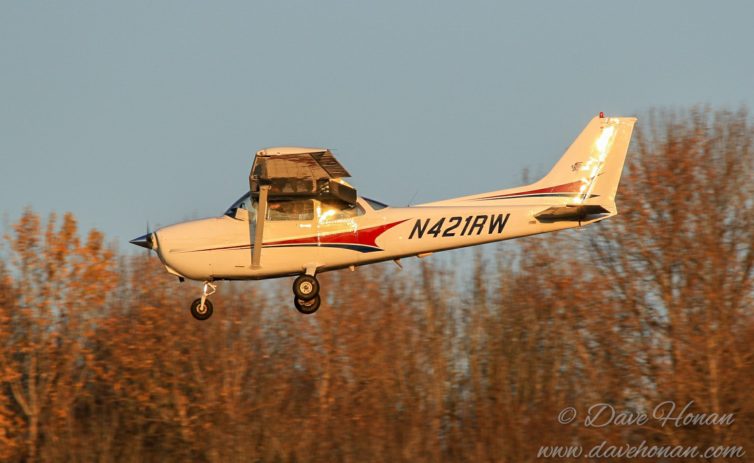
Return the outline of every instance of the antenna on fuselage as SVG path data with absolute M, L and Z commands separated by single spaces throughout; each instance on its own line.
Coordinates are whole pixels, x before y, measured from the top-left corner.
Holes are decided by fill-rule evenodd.
M 415 199 L 418 193 L 418 189 L 417 189 L 412 196 L 410 200 L 407 205 L 407 207 L 410 207 Z

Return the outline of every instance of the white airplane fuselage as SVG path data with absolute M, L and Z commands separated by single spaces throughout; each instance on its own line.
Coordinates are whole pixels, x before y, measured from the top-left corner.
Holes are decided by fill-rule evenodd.
M 252 228 L 247 221 L 227 216 L 191 221 L 163 228 L 156 232 L 156 252 L 170 273 L 195 280 L 226 280 L 259 279 L 300 274 L 308 268 L 316 269 L 316 273 L 413 256 L 422 256 L 430 253 L 576 227 L 592 221 L 542 223 L 532 216 L 547 207 L 538 204 L 501 206 L 426 206 L 373 209 L 360 199 L 365 211 L 363 215 L 340 220 L 329 220 L 325 223 L 318 220 L 268 222 L 266 226 L 261 266 L 254 268 L 251 261 Z

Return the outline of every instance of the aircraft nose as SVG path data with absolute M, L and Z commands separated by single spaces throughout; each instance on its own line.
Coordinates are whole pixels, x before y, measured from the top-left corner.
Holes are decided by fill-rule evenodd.
M 132 244 L 148 249 L 153 249 L 154 245 L 153 234 L 149 233 L 129 241 Z

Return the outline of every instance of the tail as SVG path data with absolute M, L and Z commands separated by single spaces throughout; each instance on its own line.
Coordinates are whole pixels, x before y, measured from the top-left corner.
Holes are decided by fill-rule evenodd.
M 631 136 L 636 119 L 632 117 L 616 117 L 606 118 L 601 116 L 593 118 L 547 175 L 537 182 L 525 186 L 428 204 L 434 206 L 457 205 L 511 205 L 526 204 L 552 206 L 559 210 L 568 207 L 573 213 L 575 206 L 583 211 L 585 206 L 594 211 L 600 208 L 611 215 L 617 213 L 615 198 Z M 552 217 L 563 217 L 561 213 Z M 569 220 L 563 218 L 557 220 Z
M 567 204 L 590 204 L 613 205 L 636 118 L 618 117 L 612 118 L 594 117 L 548 174 L 531 187 L 541 187 L 546 190 L 566 192 Z

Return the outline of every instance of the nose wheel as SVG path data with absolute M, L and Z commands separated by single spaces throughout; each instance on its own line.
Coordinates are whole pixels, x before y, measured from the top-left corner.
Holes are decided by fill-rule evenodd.
M 213 306 L 208 297 L 216 292 L 216 286 L 210 282 L 205 282 L 202 291 L 202 297 L 195 300 L 191 305 L 190 310 L 193 317 L 198 320 L 203 321 L 211 317 L 213 310 Z
M 303 274 L 296 278 L 293 283 L 294 303 L 297 310 L 303 314 L 311 314 L 317 311 L 321 303 L 321 299 L 319 295 L 320 286 L 318 281 L 314 275 Z

